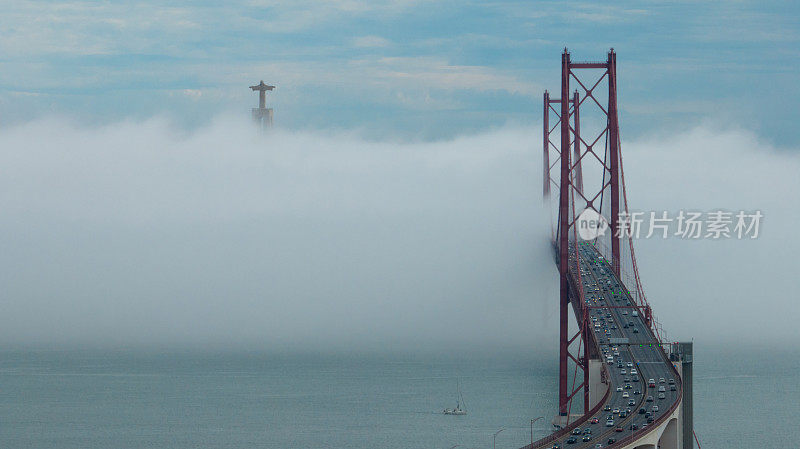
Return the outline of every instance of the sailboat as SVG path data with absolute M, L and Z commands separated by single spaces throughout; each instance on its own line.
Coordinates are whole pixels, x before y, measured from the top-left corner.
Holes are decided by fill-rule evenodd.
M 467 413 L 465 404 L 460 389 L 460 384 L 461 383 L 457 382 L 458 395 L 457 404 L 455 408 L 451 409 L 447 408 L 443 410 L 443 414 L 448 415 L 466 415 Z M 461 408 L 463 404 L 464 408 Z

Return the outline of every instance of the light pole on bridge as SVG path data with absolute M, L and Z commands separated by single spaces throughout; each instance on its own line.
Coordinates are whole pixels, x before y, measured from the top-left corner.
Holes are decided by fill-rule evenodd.
M 543 416 L 541 416 L 534 419 L 531 419 L 531 448 L 533 448 L 534 439 L 533 436 L 533 426 L 536 421 L 543 418 Z
M 494 433 L 493 436 L 493 449 L 496 449 L 496 436 L 500 433 L 505 430 L 505 428 L 501 428 L 501 429 Z

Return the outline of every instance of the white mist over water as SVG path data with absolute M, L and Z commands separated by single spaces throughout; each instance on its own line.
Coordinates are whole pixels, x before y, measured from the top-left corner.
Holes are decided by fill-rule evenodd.
M 427 349 L 455 345 L 475 349 L 500 346 L 523 347 L 542 336 L 547 315 L 543 298 L 551 295 L 555 283 L 534 192 L 539 184 L 529 131 L 506 130 L 444 142 L 410 144 L 366 141 L 352 134 L 275 132 L 260 136 L 248 124 L 220 118 L 212 126 L 189 135 L 176 134 L 164 122 L 126 123 L 99 129 L 73 127 L 58 121 L 41 121 L 1 133 L 0 227 L 3 231 L 3 273 L 6 302 L 0 333 L 6 342 L 142 344 L 209 344 L 274 348 Z
M 209 127 L 186 135 L 157 120 L 95 128 L 75 127 L 62 120 L 41 120 L 0 131 L 0 236 L 4 311 L 0 318 L 0 336 L 6 344 L 203 345 L 230 347 L 391 350 L 534 348 L 556 351 L 556 272 L 546 241 L 550 226 L 541 207 L 541 140 L 536 131 L 509 128 L 440 142 L 379 142 L 364 140 L 356 133 L 273 132 L 262 136 L 240 120 L 220 118 Z M 799 286 L 791 263 L 798 243 L 786 237 L 798 222 L 797 202 L 799 158 L 797 153 L 779 153 L 743 131 L 698 129 L 679 136 L 623 143 L 629 199 L 633 208 L 648 210 L 691 208 L 762 209 L 766 218 L 760 239 L 751 242 L 641 241 L 637 248 L 645 285 L 655 310 L 673 337 L 724 341 L 747 331 L 766 340 L 797 336 L 790 319 L 799 311 L 790 294 Z M 770 313 L 743 313 L 748 308 L 769 307 Z

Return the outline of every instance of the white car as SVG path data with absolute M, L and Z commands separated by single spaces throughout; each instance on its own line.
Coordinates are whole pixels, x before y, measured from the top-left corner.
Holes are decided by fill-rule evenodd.
M 626 392 L 628 391 L 624 392 L 622 397 L 625 398 L 629 398 L 629 396 L 630 396 L 628 392 Z
M 618 392 L 622 392 L 623 390 L 622 386 L 618 386 L 616 390 Z
M 605 425 L 607 426 L 605 427 L 613 427 L 614 425 L 614 421 L 612 420 L 607 420 Z
M 635 375 L 638 374 L 637 370 L 635 369 L 631 369 L 630 372 L 631 375 Z

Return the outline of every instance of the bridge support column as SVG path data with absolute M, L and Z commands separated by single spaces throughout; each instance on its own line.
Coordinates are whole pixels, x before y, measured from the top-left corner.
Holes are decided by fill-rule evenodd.
M 569 311 L 570 299 L 569 276 L 569 252 L 568 254 L 570 221 L 569 216 L 570 186 L 570 151 L 569 70 L 570 56 L 566 49 L 562 56 L 562 74 L 560 120 L 561 137 L 560 184 L 558 230 L 558 237 L 560 284 L 560 305 L 559 309 L 560 331 L 559 391 L 559 412 L 561 416 L 566 416 L 569 412 L 570 393 L 568 389 L 569 332 Z
M 603 380 L 602 375 L 603 361 L 598 359 L 590 359 L 588 364 L 589 370 L 589 407 L 585 410 L 590 410 L 596 406 L 604 396 L 608 385 Z
M 680 361 L 680 371 L 683 391 L 681 413 L 681 429 L 682 449 L 694 449 L 693 417 L 693 382 L 692 378 L 693 364 L 693 342 L 678 342 Z
M 621 279 L 621 266 L 622 262 L 620 248 L 619 217 L 620 208 L 619 159 L 619 133 L 617 107 L 616 54 L 612 48 L 608 55 L 608 88 L 609 92 L 608 107 L 608 124 L 609 158 L 611 203 L 610 224 L 612 255 L 612 267 L 616 276 Z

